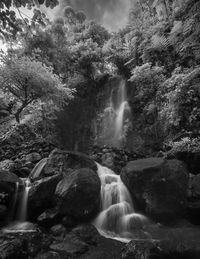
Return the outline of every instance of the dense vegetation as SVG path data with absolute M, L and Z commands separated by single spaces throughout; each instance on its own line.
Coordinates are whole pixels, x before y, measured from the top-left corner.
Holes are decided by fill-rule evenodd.
M 64 132 L 68 131 L 76 139 L 78 135 L 91 136 L 92 122 L 98 113 L 105 96 L 104 90 L 105 80 L 99 80 L 107 75 L 121 75 L 129 81 L 129 101 L 134 112 L 134 120 L 146 114 L 153 116 L 153 121 L 146 128 L 152 130 L 157 141 L 172 139 L 179 133 L 193 134 L 197 137 L 199 133 L 200 105 L 200 93 L 199 89 L 200 71 L 200 40 L 199 35 L 200 1 L 190 0 L 181 1 L 175 0 L 141 1 L 133 0 L 127 26 L 118 32 L 109 33 L 105 28 L 93 21 L 88 21 L 83 11 L 75 11 L 70 6 L 65 8 L 62 17 L 56 17 L 53 21 L 49 21 L 39 9 L 34 9 L 32 19 L 24 18 L 19 9 L 22 6 L 30 8 L 38 7 L 43 1 L 16 1 L 1 1 L 0 8 L 0 14 L 1 38 L 9 44 L 8 53 L 2 53 L 1 58 L 0 78 L 1 84 L 1 117 L 13 113 L 18 123 L 25 114 L 32 114 L 32 124 L 35 131 L 47 124 L 51 137 L 55 137 L 56 131 L 67 143 L 71 139 L 71 135 L 66 138 Z M 47 7 L 54 7 L 58 1 L 44 1 Z M 73 140 L 69 148 L 74 148 L 75 144 Z M 9 9 L 13 4 L 15 9 Z M 72 122 L 76 117 L 76 123 Z

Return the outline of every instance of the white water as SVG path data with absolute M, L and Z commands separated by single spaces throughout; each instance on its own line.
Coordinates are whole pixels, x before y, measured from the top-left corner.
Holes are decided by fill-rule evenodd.
M 140 214 L 135 212 L 129 191 L 128 190 L 121 180 L 120 176 L 115 174 L 112 170 L 97 164 L 98 170 L 98 174 L 100 178 L 101 182 L 101 211 L 97 217 L 94 221 L 94 224 L 101 233 L 108 236 L 124 238 L 127 239 L 132 237 L 135 231 L 142 230 L 149 221 L 146 217 Z
M 103 116 L 102 127 L 100 131 L 100 135 L 102 139 L 103 144 L 108 144 L 117 147 L 121 147 L 123 144 L 125 140 L 125 125 L 130 116 L 131 109 L 127 100 L 126 85 L 124 80 L 120 80 L 117 90 L 113 89 L 111 93 L 110 99 L 108 105 L 104 110 Z
M 25 222 L 27 219 L 27 210 L 28 196 L 30 188 L 30 180 L 27 178 L 23 179 L 22 179 L 24 183 L 24 192 L 23 190 L 22 198 L 20 202 L 18 216 L 19 214 L 18 218 L 19 222 Z
M 47 162 L 47 158 L 44 158 L 40 160 L 35 166 L 31 172 L 29 176 L 29 179 L 37 179 L 40 175 L 43 169 Z

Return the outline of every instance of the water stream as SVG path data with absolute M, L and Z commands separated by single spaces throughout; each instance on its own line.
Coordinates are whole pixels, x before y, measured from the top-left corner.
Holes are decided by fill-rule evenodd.
M 101 123 L 100 132 L 99 134 L 101 139 L 100 144 L 105 144 L 113 146 L 120 148 L 122 147 L 125 141 L 125 125 L 130 122 L 129 117 L 130 119 L 131 110 L 128 101 L 127 102 L 126 84 L 125 80 L 121 79 L 118 84 L 117 87 L 112 90 L 111 93 L 107 107 L 104 109 L 102 122 Z
M 120 176 L 115 174 L 112 170 L 97 164 L 98 170 L 98 174 L 100 178 L 101 182 L 101 211 L 97 217 L 94 221 L 94 224 L 100 232 L 105 235 L 118 238 L 118 237 L 128 239 L 132 237 L 134 232 L 135 231 L 143 229 L 149 222 L 148 218 L 140 214 L 135 212 L 134 208 L 130 194 L 128 190 L 121 180 Z

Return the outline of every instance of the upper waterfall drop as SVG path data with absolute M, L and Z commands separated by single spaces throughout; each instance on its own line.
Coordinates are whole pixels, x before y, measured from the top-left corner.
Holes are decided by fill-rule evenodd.
M 125 137 L 126 133 L 125 125 L 129 124 L 130 126 L 130 118 L 131 110 L 128 101 L 127 97 L 126 82 L 124 79 L 120 78 L 117 82 L 117 86 L 116 84 L 112 89 L 110 93 L 109 100 L 105 109 L 104 109 L 99 132 L 96 134 L 99 135 L 99 140 L 100 144 L 104 144 L 113 146 L 118 148 L 122 147 L 125 141 Z
M 134 208 L 130 194 L 128 190 L 121 180 L 120 176 L 115 174 L 112 170 L 97 164 L 98 170 L 98 174 L 100 178 L 101 184 L 101 211 L 94 221 L 94 224 L 100 232 L 108 235 L 114 237 L 127 238 L 131 238 L 136 230 L 140 230 L 149 222 L 147 218 L 140 214 L 135 212 Z

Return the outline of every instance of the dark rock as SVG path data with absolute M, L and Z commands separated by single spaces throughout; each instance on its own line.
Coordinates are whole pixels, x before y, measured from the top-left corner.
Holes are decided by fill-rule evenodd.
M 59 210 L 62 215 L 69 215 L 80 221 L 84 220 L 89 219 L 94 216 L 97 212 L 99 208 L 100 202 L 100 180 L 96 173 L 92 170 L 88 168 L 84 168 L 69 172 L 58 184 L 56 190 L 56 195 L 57 197 Z
M 8 160 L 1 161 L 0 164 L 0 171 L 13 172 L 15 168 L 15 164 L 12 160 L 6 159 Z
M 31 153 L 27 155 L 26 156 L 26 161 L 29 162 L 35 163 L 41 160 L 42 158 L 40 154 L 36 152 L 32 152 L 34 153 Z
M 65 259 L 67 258 L 63 255 L 62 257 L 59 253 L 53 251 L 49 251 L 49 252 L 39 254 L 34 258 L 37 259 Z
M 55 175 L 53 176 L 44 178 L 40 180 L 33 183 L 29 192 L 28 203 L 28 213 L 31 218 L 36 218 L 43 212 L 47 209 L 54 207 L 55 203 L 54 204 L 55 200 L 54 201 L 55 195 L 54 195 L 58 182 L 61 180 L 62 176 L 60 175 Z
M 114 157 L 113 153 L 106 153 L 102 155 L 102 165 L 107 167 L 113 170 L 114 170 Z
M 123 248 L 122 253 L 122 258 L 125 259 L 133 259 L 131 258 L 139 259 L 143 259 L 141 258 L 148 259 L 154 258 L 159 259 L 163 259 L 163 257 L 159 247 L 159 242 L 157 241 L 158 242 L 151 240 L 132 240 Z
M 189 221 L 194 224 L 199 225 L 200 225 L 200 200 L 192 200 L 187 202 L 187 211 L 186 216 Z
M 54 149 L 56 150 L 53 150 L 49 157 L 47 161 L 47 163 L 44 168 L 44 175 L 53 175 L 57 173 L 61 173 L 67 174 L 69 169 L 72 169 L 89 168 L 95 171 L 96 172 L 97 171 L 97 167 L 95 163 L 95 162 L 85 155 L 81 153 L 76 152 L 64 151 L 58 149 Z
M 200 162 L 199 164 L 200 158 L 200 152 L 192 152 L 177 150 L 179 151 L 175 150 L 175 151 L 172 150 L 168 152 L 167 155 L 168 158 L 175 158 L 182 161 L 186 163 L 188 168 L 189 172 L 193 174 L 197 174 L 200 173 Z
M 161 158 L 150 158 L 146 159 L 143 159 L 130 162 L 123 169 L 121 173 L 121 178 L 125 185 L 127 186 L 133 197 L 137 202 L 141 209 L 142 209 L 152 217 L 156 220 L 166 222 L 168 222 L 184 215 L 186 207 L 187 191 L 188 178 L 189 174 L 184 163 L 180 161 L 176 160 L 165 160 Z
M 69 216 L 65 216 L 64 218 L 63 216 L 62 223 L 66 228 L 70 229 L 76 226 L 77 224 L 77 222 L 73 217 Z
M 60 236 L 64 237 L 66 233 L 66 228 L 61 224 L 57 224 L 59 225 L 56 225 L 52 227 L 51 228 L 51 233 L 55 236 Z
M 63 241 L 63 242 L 56 243 L 51 245 L 50 248 L 50 249 L 54 251 L 59 252 L 59 254 L 64 255 L 67 257 L 68 256 L 73 258 L 81 254 L 85 253 L 88 249 L 88 245 L 85 243 L 70 235 L 67 235 Z
M 38 224 L 41 226 L 46 227 L 50 227 L 54 225 L 59 222 L 60 218 L 60 216 L 58 210 L 55 208 L 51 209 L 49 209 L 42 213 L 37 219 Z
M 89 225 L 81 225 L 75 228 L 71 231 L 71 234 L 75 235 L 77 237 L 82 241 L 90 245 L 96 245 L 100 239 L 100 236 L 97 230 L 94 226 L 90 224 L 91 225 L 87 224 Z
M 6 219 L 5 218 L 5 217 L 7 214 L 7 207 L 5 205 L 1 205 L 0 203 L 0 220 Z
M 4 241 L 0 246 L 0 258 L 5 259 L 16 259 L 14 258 L 26 259 L 27 257 L 27 255 L 25 251 L 24 250 L 24 242 L 21 240 L 17 239 L 13 239 L 13 240 Z

